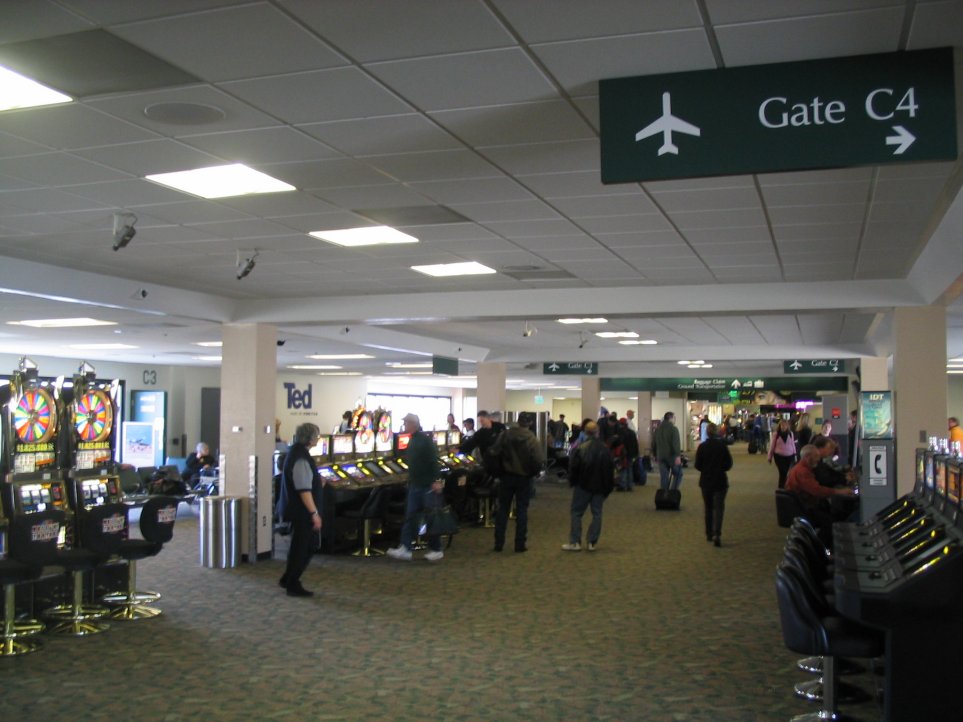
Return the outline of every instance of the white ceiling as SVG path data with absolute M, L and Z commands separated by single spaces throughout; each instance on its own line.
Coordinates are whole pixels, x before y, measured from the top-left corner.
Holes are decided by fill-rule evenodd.
M 945 162 L 612 185 L 599 182 L 598 79 L 955 45 L 958 106 L 963 15 L 961 0 L 598 0 L 324 0 L 120 2 L 116 0 L 19 0 L 0 4 L 0 65 L 17 56 L 25 69 L 78 98 L 68 105 L 0 113 L 0 288 L 0 352 L 199 365 L 197 341 L 218 340 L 222 322 L 277 324 L 280 366 L 304 362 L 308 353 L 368 352 L 376 358 L 344 367 L 379 374 L 386 363 L 433 353 L 476 361 L 507 361 L 511 378 L 538 378 L 532 362 L 600 361 L 602 376 L 676 375 L 680 358 L 713 362 L 712 374 L 781 373 L 783 359 L 887 355 L 892 309 L 937 302 L 948 306 L 948 357 L 963 355 L 962 164 Z M 144 175 L 240 161 L 296 186 L 296 192 L 205 201 L 146 181 Z M 421 239 L 417 246 L 342 249 L 307 236 L 308 231 L 370 225 L 383 221 Z M 608 330 L 633 330 L 658 346 L 623 346 L 554 322 L 559 315 L 609 317 Z M 33 331 L 6 321 L 80 315 L 119 322 L 113 329 Z M 495 267 L 497 275 L 431 280 L 409 266 L 469 260 Z M 111 251 L 113 213 L 136 213 L 138 234 L 126 250 Z M 67 348 L 72 343 L 119 340 L 139 348 L 105 353 Z M 254 273 L 238 281 L 236 259 L 259 251 Z M 76 56 L 54 56 L 68 41 L 78 43 Z M 41 298 L 38 294 L 93 303 L 87 307 Z M 187 118 L 188 110 L 206 110 L 211 118 Z M 523 338 L 525 320 L 539 332 Z

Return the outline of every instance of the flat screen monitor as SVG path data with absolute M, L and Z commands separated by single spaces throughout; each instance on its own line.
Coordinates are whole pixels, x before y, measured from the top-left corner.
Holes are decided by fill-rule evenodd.
M 405 433 L 398 433 L 395 437 L 395 452 L 402 452 L 407 450 L 411 438 L 411 434 Z
M 337 458 L 354 455 L 354 434 L 336 434 L 332 436 L 332 454 Z
M 331 449 L 331 441 L 332 437 L 329 435 L 321 435 L 317 444 L 309 450 L 310 455 L 318 462 L 323 462 L 329 460 Z
M 950 460 L 946 466 L 946 491 L 948 504 L 950 508 L 959 507 L 961 492 L 960 482 L 961 484 L 960 474 L 961 468 L 959 460 Z
M 373 476 L 382 477 L 387 475 L 387 471 L 377 463 L 371 460 L 363 462 L 363 467 L 373 475 Z
M 935 484 L 935 478 L 934 461 L 935 453 L 931 451 L 927 451 L 924 456 L 924 482 L 926 491 L 930 494 L 933 492 Z
M 945 498 L 946 494 L 946 469 L 948 457 L 941 455 L 934 458 L 934 469 L 935 491 L 938 498 Z
M 461 433 L 458 431 L 448 431 L 448 438 L 447 442 L 449 446 L 456 446 L 460 445 L 461 441 Z
M 447 445 L 447 432 L 448 431 L 444 430 L 432 432 L 433 440 L 437 448 L 445 448 Z

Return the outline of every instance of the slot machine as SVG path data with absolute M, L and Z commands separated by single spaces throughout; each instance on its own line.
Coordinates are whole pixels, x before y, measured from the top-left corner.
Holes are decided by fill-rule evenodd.
M 117 442 L 116 412 L 120 386 L 118 381 L 97 382 L 95 369 L 85 362 L 74 377 L 71 388 L 64 392 L 69 414 L 68 434 L 72 463 L 69 473 L 71 502 L 74 508 L 78 510 L 121 501 L 123 496 L 115 462 L 115 453 Z
M 63 414 L 63 405 L 58 385 L 40 381 L 37 366 L 29 359 L 23 356 L 8 385 L 3 391 L 3 442 L 6 470 L 3 486 L 3 506 L 8 518 L 43 511 L 52 506 L 68 512 L 67 527 L 61 529 L 59 542 L 61 547 L 69 544 L 73 525 L 67 486 L 61 466 L 61 426 Z

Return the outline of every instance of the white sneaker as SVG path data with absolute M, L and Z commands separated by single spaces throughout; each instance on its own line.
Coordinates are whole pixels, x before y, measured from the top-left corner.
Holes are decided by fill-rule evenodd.
M 395 548 L 391 548 L 387 550 L 387 555 L 394 559 L 408 561 L 412 561 L 412 552 L 402 545 Z
M 434 562 L 439 561 L 444 557 L 444 552 L 440 550 L 436 551 L 430 551 L 425 554 L 425 559 L 430 562 Z M 410 559 L 410 552 L 409 557 Z
M 590 543 L 588 543 L 587 548 L 588 551 L 595 551 L 596 549 L 596 544 Z
M 566 543 L 561 546 L 562 550 L 569 551 L 581 551 L 581 545 L 577 542 L 575 543 Z

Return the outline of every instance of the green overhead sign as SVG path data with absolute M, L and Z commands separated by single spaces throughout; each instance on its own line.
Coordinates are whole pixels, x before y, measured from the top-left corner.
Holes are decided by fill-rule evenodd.
M 598 364 L 595 362 L 577 362 L 573 363 L 563 362 L 549 362 L 543 364 L 543 375 L 597 375 L 598 371 Z
M 604 80 L 600 81 L 601 173 L 603 184 L 652 180 L 957 159 L 957 142 L 952 48 L 926 50 Z
M 848 377 L 842 375 L 838 377 L 759 377 L 675 378 L 671 377 L 655 378 L 601 378 L 600 383 L 601 391 L 675 391 L 698 392 L 716 391 L 730 395 L 734 390 L 739 398 L 752 398 L 754 393 L 768 390 L 780 392 L 803 391 L 823 391 L 844 392 L 848 390 Z
M 432 374 L 457 376 L 459 372 L 458 365 L 458 359 L 436 356 L 432 356 Z
M 792 359 L 783 362 L 784 373 L 789 374 L 842 374 L 846 373 L 844 360 L 836 359 Z

